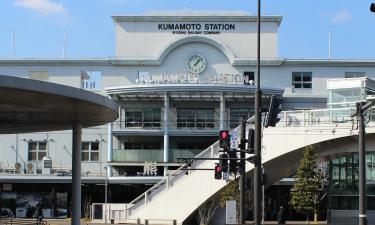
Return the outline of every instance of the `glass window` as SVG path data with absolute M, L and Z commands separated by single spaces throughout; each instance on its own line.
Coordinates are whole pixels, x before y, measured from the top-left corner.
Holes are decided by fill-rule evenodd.
M 362 77 L 366 77 L 366 73 L 364 72 L 345 72 L 345 78 L 349 78 Z
M 82 154 L 82 161 L 99 161 L 99 142 L 82 142 L 81 148 Z
M 213 128 L 214 126 L 214 111 L 209 109 L 207 110 L 198 110 L 196 113 L 196 127 L 201 128 L 206 128 L 204 127 Z
M 161 149 L 161 143 L 151 143 L 129 142 L 124 142 L 124 149 L 131 150 L 149 149 Z
M 188 127 L 191 128 L 195 127 L 204 129 L 205 128 L 214 128 L 214 109 L 178 109 L 177 112 L 177 127 L 180 128 Z
M 32 161 L 41 160 L 46 156 L 47 147 L 47 143 L 44 141 L 39 142 L 37 141 L 30 141 L 28 144 L 28 160 Z
M 230 116 L 229 120 L 230 128 L 235 128 L 240 125 L 240 119 L 243 118 L 247 119 L 251 117 L 253 114 L 254 109 L 244 108 L 231 108 L 230 111 Z
M 146 108 L 144 109 L 126 109 L 125 112 L 125 127 L 130 128 L 159 128 L 161 125 L 161 112 L 159 108 Z
M 82 89 L 96 91 L 101 90 L 101 82 L 102 78 L 101 71 L 81 71 L 81 87 Z
M 178 128 L 187 127 L 195 127 L 195 111 L 190 109 L 178 109 L 177 112 L 177 126 Z
M 332 201 L 332 209 L 349 210 L 353 210 L 358 208 L 358 175 L 359 171 L 358 162 L 358 153 L 348 153 L 340 155 L 337 159 L 331 161 L 331 175 L 332 181 L 331 185 Z M 375 182 L 374 171 L 375 153 L 366 153 L 366 171 L 367 195 L 368 201 L 374 201 L 375 197 Z M 368 204 L 367 209 L 375 209 L 375 204 Z
M 312 87 L 312 72 L 292 72 L 292 82 L 293 88 L 298 89 L 311 89 Z
M 244 84 L 249 84 L 254 85 L 255 83 L 254 72 L 245 71 L 244 74 Z

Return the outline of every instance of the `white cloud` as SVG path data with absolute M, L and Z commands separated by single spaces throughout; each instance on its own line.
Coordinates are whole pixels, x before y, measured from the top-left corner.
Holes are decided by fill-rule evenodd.
M 14 5 L 16 6 L 23 7 L 34 10 L 35 11 L 41 15 L 48 16 L 46 15 L 61 14 L 65 14 L 68 12 L 65 8 L 62 3 L 57 3 L 51 0 L 15 0 Z
M 351 16 L 349 12 L 345 10 L 343 10 L 341 11 L 334 14 L 336 15 L 333 15 L 331 19 L 332 23 L 339 23 L 343 22 L 348 21 L 351 19 Z

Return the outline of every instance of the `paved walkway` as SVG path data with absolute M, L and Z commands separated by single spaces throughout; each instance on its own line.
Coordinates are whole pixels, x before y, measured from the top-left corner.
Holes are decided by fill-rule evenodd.
M 47 223 L 51 225 L 69 225 L 71 224 L 71 220 L 69 219 L 46 219 Z M 287 221 L 286 225 L 287 224 L 294 225 L 305 225 L 307 224 L 306 221 Z M 89 221 L 87 221 L 81 220 L 81 225 L 102 225 L 104 224 L 92 223 Z M 267 224 L 277 224 L 277 222 L 275 221 L 267 221 L 263 224 L 269 225 Z M 330 225 L 325 222 L 325 221 L 320 221 L 318 224 Z M 252 222 L 248 222 L 245 224 L 253 224 Z M 311 222 L 309 223 L 312 225 L 315 223 Z M 349 224 L 347 225 L 351 225 L 353 224 Z M 151 223 L 150 225 L 152 225 Z

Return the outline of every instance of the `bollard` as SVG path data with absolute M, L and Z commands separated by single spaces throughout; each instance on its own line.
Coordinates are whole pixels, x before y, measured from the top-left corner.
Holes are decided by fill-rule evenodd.
M 149 224 L 147 219 L 146 221 L 145 219 L 145 225 L 148 225 Z
M 173 225 L 177 225 L 177 221 L 175 220 L 173 220 Z

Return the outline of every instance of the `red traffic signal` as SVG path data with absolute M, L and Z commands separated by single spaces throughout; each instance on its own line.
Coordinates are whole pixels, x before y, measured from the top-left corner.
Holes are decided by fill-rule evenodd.
M 217 164 L 216 163 L 215 167 L 214 171 L 215 169 L 215 174 L 214 175 L 215 179 L 222 179 L 222 168 Z
M 229 149 L 230 145 L 230 135 L 228 130 L 221 130 L 220 133 L 220 147 L 225 149 Z

